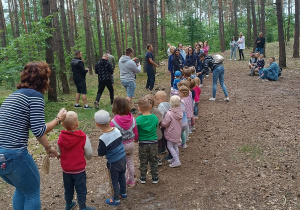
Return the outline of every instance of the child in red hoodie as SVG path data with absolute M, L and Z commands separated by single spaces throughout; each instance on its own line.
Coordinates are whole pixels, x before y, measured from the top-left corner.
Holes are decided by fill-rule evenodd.
M 86 162 L 85 158 L 89 160 L 92 158 L 92 149 L 90 141 L 86 134 L 80 130 L 77 130 L 78 124 L 78 117 L 76 113 L 72 111 L 67 111 L 66 119 L 62 122 L 62 126 L 67 130 L 62 130 L 59 136 L 58 143 L 58 149 L 60 156 L 61 166 L 63 170 L 63 179 L 65 191 L 66 210 L 73 209 L 77 205 L 75 201 L 73 201 L 74 187 L 75 187 L 77 193 L 77 197 L 80 210 L 94 210 L 95 208 L 86 206 L 86 197 L 87 193 L 86 182 L 86 174 L 85 170 Z
M 125 149 L 126 157 L 126 166 L 127 164 L 126 179 L 127 184 L 130 188 L 135 186 L 134 174 L 135 176 L 134 161 L 133 162 L 134 141 L 138 141 L 138 132 L 136 122 L 134 118 L 130 112 L 130 106 L 128 100 L 122 97 L 117 97 L 116 99 L 115 97 L 113 104 L 112 111 L 115 115 L 115 117 L 111 120 L 110 125 L 112 127 L 117 127 L 120 131 L 122 135 L 122 142 Z

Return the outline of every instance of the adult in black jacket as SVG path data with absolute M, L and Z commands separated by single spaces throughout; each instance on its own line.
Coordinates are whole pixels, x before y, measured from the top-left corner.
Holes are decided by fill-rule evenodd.
M 260 54 L 263 54 L 264 52 L 265 38 L 264 39 L 263 35 L 261 31 L 259 34 L 259 36 L 256 40 L 256 47 L 255 52 L 260 52 Z
M 183 60 L 181 55 L 180 57 L 180 51 L 177 47 L 177 50 L 176 48 L 173 54 L 173 70 L 174 72 L 179 71 L 183 72 L 182 71 L 184 66 L 184 58 Z
M 86 86 L 86 74 L 88 71 L 84 66 L 84 62 L 82 59 L 82 54 L 80 51 L 76 51 L 75 54 L 75 58 L 71 61 L 71 65 L 72 69 L 74 82 L 77 88 L 76 101 L 74 108 L 82 108 L 81 104 L 80 106 L 79 104 L 80 94 L 82 94 L 82 99 L 84 103 L 84 108 L 87 109 L 92 108 L 88 106 L 86 94 L 87 93 Z
M 95 102 L 94 103 L 96 109 L 100 108 L 99 107 L 99 101 L 103 92 L 106 86 L 108 89 L 110 94 L 110 98 L 111 104 L 113 104 L 114 96 L 114 91 L 112 82 L 111 78 L 113 74 L 113 67 L 109 61 L 108 60 L 109 57 L 108 54 L 104 54 L 102 58 L 95 66 L 95 73 L 98 74 L 98 90 Z

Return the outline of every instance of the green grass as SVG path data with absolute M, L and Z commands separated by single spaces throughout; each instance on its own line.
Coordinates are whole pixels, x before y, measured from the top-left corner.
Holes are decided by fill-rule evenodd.
M 251 156 L 253 158 L 259 157 L 261 156 L 263 152 L 261 148 L 259 146 L 253 145 L 244 145 L 239 148 L 238 149 L 239 152 L 243 153 L 248 156 Z

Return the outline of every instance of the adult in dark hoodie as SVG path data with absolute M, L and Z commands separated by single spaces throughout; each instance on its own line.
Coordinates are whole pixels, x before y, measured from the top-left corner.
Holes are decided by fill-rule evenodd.
M 98 74 L 98 90 L 95 102 L 94 103 L 96 109 L 100 108 L 99 107 L 99 101 L 103 92 L 106 86 L 108 89 L 110 94 L 110 98 L 111 104 L 113 104 L 114 96 L 113 82 L 112 79 L 111 79 L 114 72 L 113 73 L 113 68 L 109 61 L 108 60 L 109 57 L 108 54 L 104 54 L 102 58 L 95 66 L 95 73 Z

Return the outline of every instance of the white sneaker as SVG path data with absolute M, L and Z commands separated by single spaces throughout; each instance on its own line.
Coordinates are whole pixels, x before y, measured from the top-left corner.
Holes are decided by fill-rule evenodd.
M 215 101 L 215 98 L 209 98 L 209 101 Z
M 229 97 L 225 97 L 227 98 L 224 98 L 225 101 L 229 101 Z
M 171 91 L 175 88 L 171 87 Z
M 206 77 L 209 77 L 209 75 L 206 75 Z
M 200 84 L 199 87 L 203 87 L 203 84 Z

